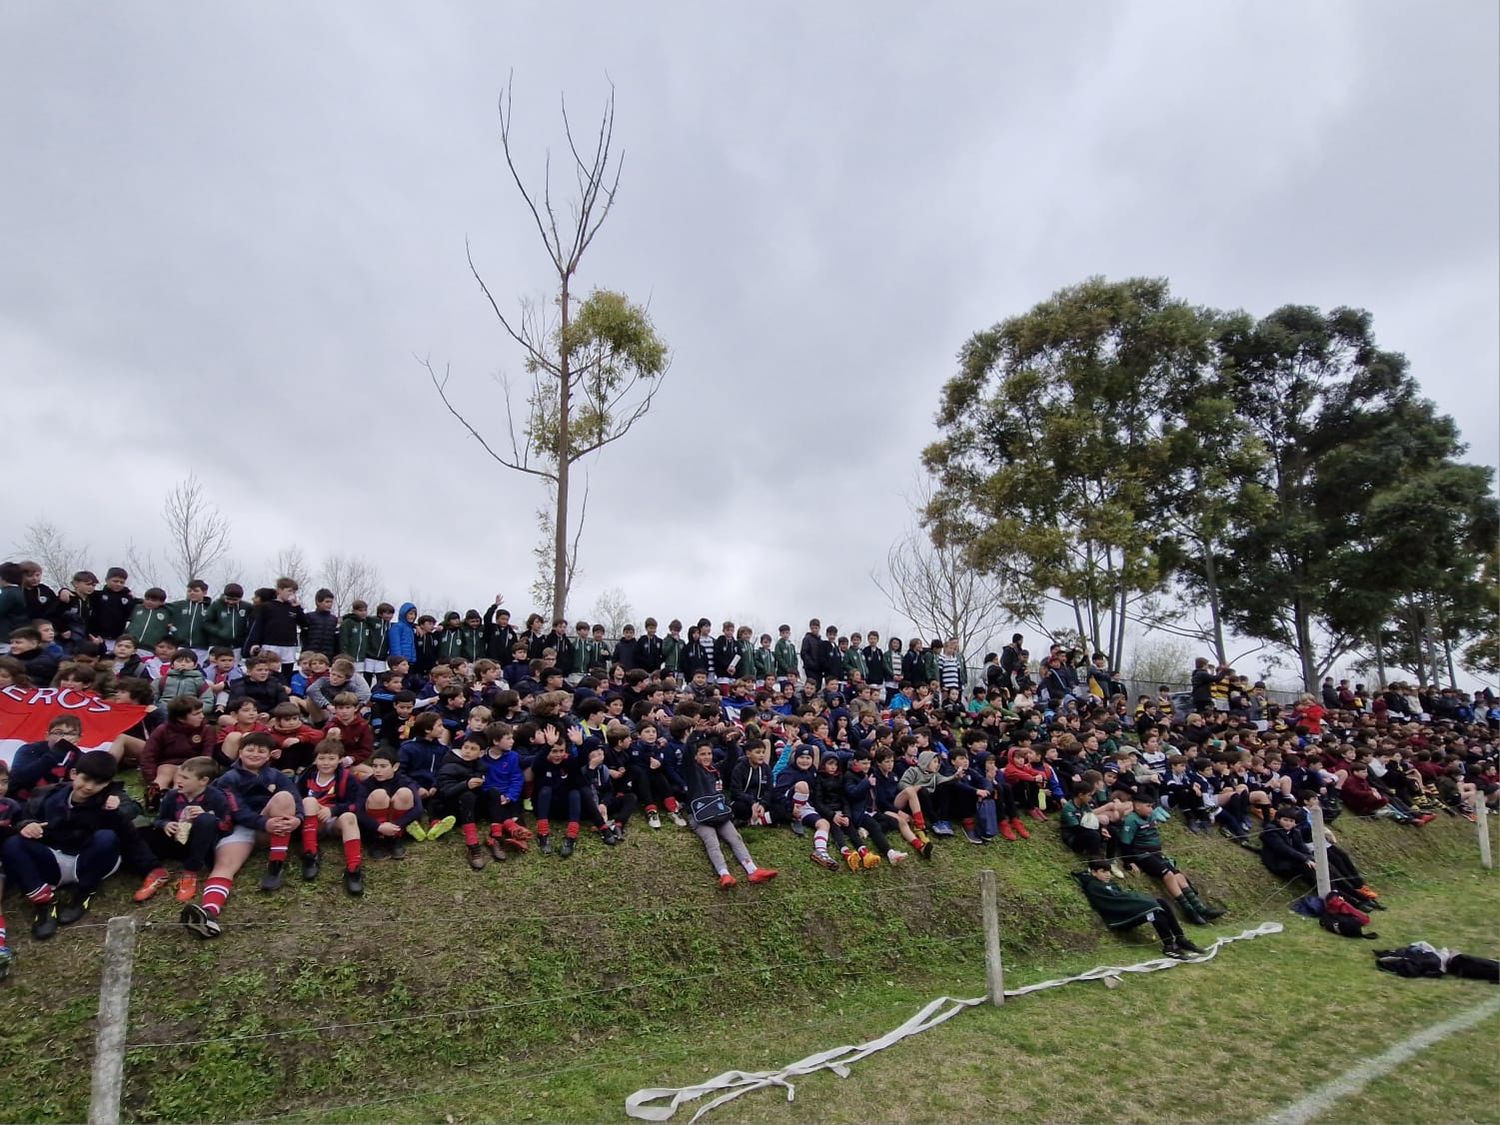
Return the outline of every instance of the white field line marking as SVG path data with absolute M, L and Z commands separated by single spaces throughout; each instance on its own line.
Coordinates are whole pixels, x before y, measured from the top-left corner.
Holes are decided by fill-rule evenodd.
M 1451 1035 L 1471 1028 L 1490 1016 L 1500 1012 L 1500 996 L 1495 996 L 1446 1020 L 1416 1032 L 1379 1055 L 1366 1059 L 1294 1104 L 1266 1119 L 1266 1125 L 1306 1125 L 1344 1098 L 1356 1093 L 1371 1081 Z

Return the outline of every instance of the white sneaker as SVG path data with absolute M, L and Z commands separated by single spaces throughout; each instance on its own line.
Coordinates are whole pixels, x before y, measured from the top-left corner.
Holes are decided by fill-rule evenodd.
M 654 811 L 648 814 L 647 822 L 650 829 L 660 829 L 662 825 L 659 815 Z
M 669 817 L 675 826 L 680 827 L 687 827 L 687 822 L 678 812 L 669 812 Z
M 1127 877 L 1127 872 L 1119 860 L 1111 861 L 1110 868 L 1112 875 L 1116 878 L 1123 878 Z
M 892 848 L 887 854 L 887 859 L 890 864 L 895 865 L 900 863 L 908 858 L 908 854 Z

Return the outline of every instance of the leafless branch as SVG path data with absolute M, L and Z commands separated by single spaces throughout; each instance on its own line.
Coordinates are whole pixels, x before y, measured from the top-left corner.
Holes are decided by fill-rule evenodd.
M 228 521 L 206 495 L 201 483 L 193 473 L 169 490 L 164 502 L 163 518 L 168 530 L 168 550 L 170 563 L 184 588 L 190 580 L 203 578 L 229 548 L 230 526 Z
M 510 460 L 495 450 L 484 437 L 451 402 L 445 391 L 451 369 L 446 366 L 444 376 L 438 377 L 430 360 L 414 356 L 419 364 L 425 368 L 445 408 L 469 433 L 492 459 L 511 469 L 550 480 L 556 480 L 555 474 L 532 467 L 520 456 Z M 510 400 L 507 392 L 507 410 L 509 418 Z M 514 447 L 514 428 L 512 419 L 511 432 Z

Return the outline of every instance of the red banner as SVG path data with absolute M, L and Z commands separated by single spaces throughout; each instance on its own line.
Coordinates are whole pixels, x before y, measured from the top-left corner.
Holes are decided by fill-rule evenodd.
M 149 707 L 132 704 L 110 704 L 71 689 L 9 687 L 0 688 L 0 761 L 9 762 L 20 745 L 45 739 L 49 722 L 59 715 L 73 715 L 82 723 L 82 735 L 77 742 L 81 749 L 105 748 L 119 735 L 140 721 L 150 711 Z

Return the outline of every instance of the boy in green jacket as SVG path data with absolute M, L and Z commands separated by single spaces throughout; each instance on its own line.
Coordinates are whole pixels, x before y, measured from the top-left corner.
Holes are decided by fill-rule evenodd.
M 211 604 L 207 597 L 208 588 L 207 583 L 199 579 L 193 579 L 188 583 L 186 600 L 173 602 L 168 606 L 172 635 L 184 647 L 192 649 L 200 665 L 204 663 L 213 642 L 210 627 L 210 614 Z
M 152 649 L 172 632 L 172 614 L 166 607 L 166 595 L 164 590 L 153 587 L 144 592 L 142 601 L 132 612 L 126 627 L 126 634 L 136 641 L 138 651 Z
M 791 638 L 791 627 L 785 624 L 779 627 L 779 637 L 773 649 L 775 672 L 779 679 L 797 680 L 798 673 L 799 650 Z
M 1115 932 L 1127 931 L 1147 922 L 1152 925 L 1161 941 L 1163 955 L 1181 959 L 1193 954 L 1202 954 L 1206 952 L 1186 936 L 1168 903 L 1163 899 L 1127 889 L 1115 880 L 1108 861 L 1103 859 L 1090 860 L 1087 870 L 1073 873 L 1090 905 L 1105 922 L 1108 929 Z

